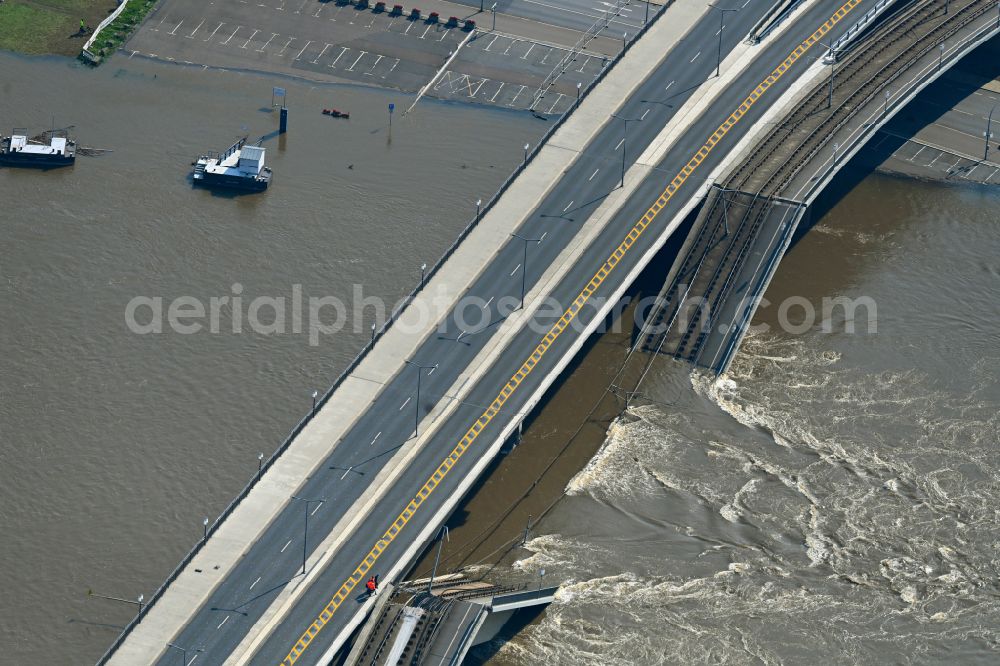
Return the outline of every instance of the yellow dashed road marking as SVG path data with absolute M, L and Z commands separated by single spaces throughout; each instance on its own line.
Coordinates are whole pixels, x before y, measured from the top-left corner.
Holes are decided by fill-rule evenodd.
M 282 666 L 293 666 L 356 586 L 372 568 L 380 555 L 392 543 L 422 504 L 436 488 L 538 363 L 557 338 L 561 335 L 587 302 L 676 192 L 728 132 L 766 92 L 789 70 L 791 65 L 799 59 L 842 19 L 862 1 L 848 0 L 840 9 L 791 53 L 727 118 L 670 182 L 656 201 L 636 223 L 559 319 L 552 327 L 483 413 L 474 423 L 399 515 L 294 645 L 282 662 Z

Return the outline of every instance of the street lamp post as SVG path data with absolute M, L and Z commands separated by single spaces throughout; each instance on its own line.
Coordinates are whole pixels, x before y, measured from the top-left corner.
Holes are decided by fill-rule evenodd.
M 622 147 L 622 158 L 621 181 L 621 187 L 624 188 L 624 182 L 626 170 L 627 134 L 627 130 L 628 122 L 640 122 L 642 118 L 625 118 L 616 114 L 612 114 L 613 118 L 621 119 L 624 124 Z
M 891 96 L 891 90 L 885 90 L 884 97 L 885 101 L 883 110 L 882 119 L 884 120 L 887 114 L 888 103 Z
M 994 105 L 990 112 L 988 116 L 986 128 L 984 135 L 985 139 L 984 146 L 984 161 L 988 159 L 989 147 L 989 143 L 991 136 L 991 131 L 992 115 L 996 108 L 996 105 Z
M 645 16 L 643 24 L 645 25 L 648 24 L 649 18 L 649 0 L 645 1 Z
M 581 95 L 582 82 L 577 82 L 576 86 L 577 98 L 577 103 L 579 103 Z
M 292 496 L 291 499 L 303 502 L 305 510 L 304 515 L 305 518 L 304 523 L 303 548 L 302 555 L 302 574 L 304 575 L 306 571 L 307 548 L 308 534 L 309 508 L 311 503 L 317 503 L 321 504 L 326 501 L 326 498 L 317 498 L 313 499 L 296 496 Z
M 312 414 L 315 415 L 317 404 L 318 391 L 314 390 L 312 393 Z
M 426 266 L 427 267 L 426 263 L 422 263 L 420 270 L 421 271 L 420 276 L 420 285 L 423 286 L 423 284 L 424 286 Z
M 526 166 L 526 164 L 528 156 L 528 152 L 530 145 L 529 143 L 525 143 L 524 146 L 524 161 L 523 166 Z
M 422 375 L 420 371 L 427 370 L 429 374 L 438 368 L 438 364 L 430 366 L 421 365 L 409 360 L 403 361 L 409 365 L 414 366 L 417 370 L 417 376 L 416 397 L 414 423 L 414 437 L 418 436 L 419 415 L 420 417 L 419 409 L 420 401 L 421 379 Z
M 481 199 L 477 199 L 476 204 L 476 216 L 477 222 L 480 218 L 481 214 L 481 207 L 482 201 Z
M 840 146 L 839 143 L 834 143 L 833 146 L 833 165 L 836 166 L 838 159 L 838 151 Z
M 622 52 L 624 53 L 625 48 L 626 50 L 628 33 L 624 31 L 623 36 L 623 45 Z
M 439 543 L 434 564 L 428 584 L 428 594 L 432 594 L 432 588 L 439 562 L 443 543 L 446 538 L 450 541 L 449 531 L 447 526 L 442 526 L 442 528 L 439 539 Z
M 181 652 L 183 660 L 182 666 L 188 666 L 189 663 L 188 658 L 188 649 L 179 646 L 173 643 L 167 643 L 167 647 L 173 648 Z M 197 648 L 192 651 L 197 652 L 202 652 L 205 651 L 201 648 Z
M 726 9 L 710 3 L 709 6 L 720 11 L 720 29 L 718 34 L 719 38 L 718 45 L 716 77 L 720 76 L 721 65 L 722 45 L 725 14 L 727 12 L 735 12 L 739 9 Z
M 938 71 L 940 71 L 943 63 L 943 54 L 945 50 L 945 46 L 942 42 L 939 47 L 939 58 Z
M 521 294 L 519 309 L 523 309 L 525 297 L 526 289 L 527 257 L 527 251 L 528 243 L 531 242 L 540 243 L 542 239 L 540 238 L 530 238 L 522 236 L 516 233 L 510 233 L 511 236 L 524 242 L 522 269 Z
M 263 463 L 264 455 L 261 451 L 257 456 L 258 462 L 258 481 L 262 473 L 262 467 Z
M 203 525 L 204 531 L 203 536 L 203 540 L 207 540 L 208 532 L 209 520 L 206 516 L 203 520 Z
M 492 16 L 492 31 L 495 32 L 496 26 L 496 8 L 497 2 L 493 3 L 493 4 L 491 8 Z

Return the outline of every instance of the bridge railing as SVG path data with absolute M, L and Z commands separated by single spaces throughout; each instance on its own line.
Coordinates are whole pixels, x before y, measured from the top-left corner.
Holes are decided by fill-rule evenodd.
M 422 281 L 400 300 L 387 319 L 375 332 L 372 337 L 336 378 L 328 389 L 317 399 L 316 408 L 302 417 L 270 456 L 262 463 L 261 468 L 209 526 L 205 537 L 198 541 L 171 572 L 138 613 L 126 626 L 97 662 L 97 666 L 103 666 L 162 597 L 165 592 L 240 503 L 286 450 L 319 410 L 326 404 L 348 376 L 355 370 L 394 323 L 402 311 L 412 303 L 423 287 L 440 269 L 472 231 L 538 154 L 543 146 L 566 121 L 570 115 L 605 77 L 613 67 L 605 67 L 581 92 L 580 100 L 559 118 L 534 146 L 528 150 L 525 158 L 501 184 L 497 191 L 483 206 L 480 213 L 461 230 L 455 240 L 426 272 Z M 651 16 L 649 20 L 611 61 L 611 65 L 617 64 L 631 48 L 635 41 L 646 33 L 676 0 L 667 0 Z

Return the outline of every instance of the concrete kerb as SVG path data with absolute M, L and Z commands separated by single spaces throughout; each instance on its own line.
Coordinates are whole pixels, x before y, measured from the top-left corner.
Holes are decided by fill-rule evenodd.
M 400 311 L 406 308 L 421 289 L 421 284 L 404 299 L 400 306 L 394 310 L 393 315 L 378 331 L 373 342 L 368 343 L 320 399 L 315 413 L 311 412 L 301 419 L 289 435 L 268 459 L 261 470 L 269 474 L 256 475 L 211 525 L 208 540 L 199 540 L 151 598 L 149 603 L 143 610 L 142 614 L 133 619 L 101 658 L 99 664 L 107 663 L 126 639 L 145 617 L 157 607 L 159 601 L 174 582 L 178 580 L 184 569 L 193 564 L 195 557 L 201 554 L 207 559 L 214 559 L 209 556 L 226 554 L 230 556 L 214 558 L 230 562 L 229 566 L 211 570 L 214 572 L 224 572 L 214 577 L 215 581 L 208 589 L 204 588 L 206 576 L 200 577 L 196 585 L 189 586 L 182 582 L 177 589 L 187 588 L 191 591 L 202 588 L 206 597 L 243 552 L 245 548 L 239 549 L 237 553 L 228 549 L 223 553 L 215 553 L 214 547 L 210 552 L 202 553 L 203 549 L 214 540 L 223 524 L 242 502 L 250 496 L 250 491 L 261 484 L 264 479 L 272 476 L 271 471 L 279 457 L 283 455 L 294 440 L 300 436 L 313 417 L 321 413 L 334 393 L 368 356 L 368 352 L 389 332 Z M 430 270 L 424 284 L 429 286 L 440 267 L 452 257 L 458 247 L 493 207 L 522 171 L 535 162 L 547 138 L 553 135 L 569 118 L 571 114 L 567 113 L 562 116 L 530 153 L 526 162 L 517 168 L 488 203 L 480 217 L 469 224 L 442 257 Z M 296 486 L 280 486 L 276 489 L 266 489 L 261 491 L 260 498 L 268 496 L 268 501 L 251 513 L 269 515 L 265 509 L 269 506 L 273 508 L 269 518 L 255 535 L 259 535 L 273 520 L 288 501 L 286 495 L 281 502 L 276 503 L 272 501 L 282 495 L 273 495 L 273 490 L 278 490 L 290 495 Z M 164 643 L 155 638 L 152 642 L 139 639 L 139 645 L 145 645 L 148 650 L 156 650 L 157 654 L 163 650 Z M 640 84 L 645 75 L 638 77 L 628 75 L 634 72 L 628 72 L 624 75 L 633 80 L 630 91 Z M 665 12 L 661 11 L 656 13 L 651 21 L 643 29 L 640 34 L 653 27 L 657 20 Z M 608 67 L 587 89 L 586 94 L 590 93 L 596 83 L 604 78 L 612 68 Z M 227 545 L 236 545 L 237 541 L 229 535 L 219 535 L 220 541 L 227 541 Z M 617 63 L 628 51 L 635 42 L 631 42 L 628 46 L 613 62 Z M 601 128 L 603 121 L 590 132 L 590 138 Z M 558 173 L 558 170 L 542 170 L 546 173 Z M 580 107 L 583 102 L 583 95 L 580 102 L 573 110 Z M 167 637 L 168 641 L 176 632 L 172 632 Z M 544 196 L 544 192 L 539 195 L 538 201 Z M 327 450 L 327 455 L 334 449 L 332 447 Z M 506 242 L 508 236 L 504 235 L 502 240 Z M 252 506 L 257 507 L 258 502 L 254 502 Z M 274 470 L 275 474 L 279 474 L 280 470 Z M 168 609 L 167 617 L 172 616 Z M 653 63 L 659 63 L 658 58 Z

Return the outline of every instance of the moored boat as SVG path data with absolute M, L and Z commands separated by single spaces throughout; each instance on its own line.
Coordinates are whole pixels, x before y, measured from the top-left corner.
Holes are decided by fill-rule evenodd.
M 27 130 L 23 128 L 15 128 L 10 136 L 0 138 L 0 164 L 11 166 L 17 166 L 41 168 L 49 168 L 67 166 L 74 163 L 76 152 L 76 142 L 69 139 L 66 130 L 54 130 L 44 133 L 50 139 L 47 145 L 39 141 L 29 138 Z
M 195 183 L 210 187 L 218 187 L 250 191 L 263 191 L 267 189 L 271 178 L 271 169 L 265 166 L 266 149 L 258 145 L 247 146 L 245 137 L 220 154 L 213 152 L 202 155 L 194 164 L 193 178 Z

